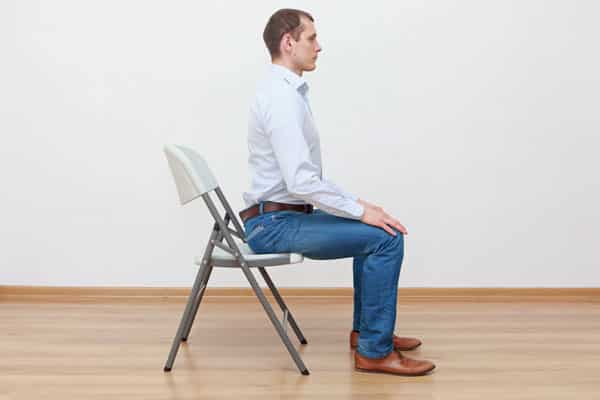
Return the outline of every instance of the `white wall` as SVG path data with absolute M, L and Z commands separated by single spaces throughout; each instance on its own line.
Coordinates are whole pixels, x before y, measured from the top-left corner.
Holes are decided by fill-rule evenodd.
M 246 134 L 247 109 L 256 80 L 263 74 L 269 61 L 260 36 L 268 16 L 277 8 L 292 6 L 312 11 L 323 48 L 317 71 L 306 75 L 311 85 L 311 100 L 321 135 L 326 175 L 357 195 L 384 206 L 409 228 L 401 286 L 600 286 L 598 243 L 599 212 L 600 60 L 598 49 L 600 3 L 593 1 L 508 0 L 327 2 L 133 1 L 3 0 L 0 4 L 0 177 L 0 285 L 58 285 L 189 286 L 194 276 L 192 256 L 201 253 L 211 226 L 202 202 L 180 208 L 161 145 L 180 142 L 203 152 L 237 211 L 243 207 L 241 193 L 248 185 Z M 313 262 L 272 272 L 279 286 L 352 286 L 351 259 Z M 247 286 L 241 272 L 217 270 L 213 276 L 213 286 Z

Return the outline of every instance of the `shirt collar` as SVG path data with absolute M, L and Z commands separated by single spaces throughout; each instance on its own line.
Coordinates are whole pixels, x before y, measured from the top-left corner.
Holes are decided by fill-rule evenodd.
M 271 71 L 277 76 L 281 78 L 302 94 L 304 95 L 308 90 L 308 84 L 303 77 L 298 75 L 294 72 L 285 67 L 278 64 L 271 64 Z

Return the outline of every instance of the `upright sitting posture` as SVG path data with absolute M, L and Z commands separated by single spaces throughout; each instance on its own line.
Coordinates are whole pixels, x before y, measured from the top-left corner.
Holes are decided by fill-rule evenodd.
M 271 16 L 262 35 L 272 60 L 266 77 L 259 85 L 251 107 L 248 136 L 249 164 L 251 175 L 251 188 L 243 194 L 247 207 L 239 213 L 247 233 L 248 244 L 255 253 L 300 253 L 311 259 L 331 259 L 353 257 L 354 310 L 353 329 L 350 335 L 350 346 L 355 349 L 355 368 L 360 371 L 379 372 L 403 375 L 423 375 L 436 368 L 432 362 L 412 359 L 402 355 L 398 350 L 412 350 L 421 344 L 419 339 L 394 336 L 396 316 L 398 281 L 403 258 L 405 227 L 395 218 L 382 209 L 346 191 L 322 176 L 322 164 L 319 136 L 308 99 L 309 86 L 303 77 L 303 72 L 315 70 L 317 58 L 321 49 L 317 39 L 313 17 L 303 10 L 281 9 Z

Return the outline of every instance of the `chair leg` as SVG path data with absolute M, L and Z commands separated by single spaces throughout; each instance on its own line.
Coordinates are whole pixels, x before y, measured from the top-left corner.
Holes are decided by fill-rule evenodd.
M 198 296 L 198 294 L 201 289 L 202 279 L 206 265 L 202 265 L 199 269 L 185 309 L 183 314 L 176 334 L 173 340 L 170 352 L 168 358 L 164 367 L 164 371 L 167 372 L 171 371 L 175 358 L 179 348 L 188 319 L 190 318 L 194 303 Z
M 206 289 L 213 267 L 214 266 L 210 265 L 206 268 L 206 272 L 202 279 L 201 289 L 196 300 L 195 301 L 190 317 L 187 321 L 181 341 L 187 341 L 199 307 Z
M 217 240 L 220 241 L 219 225 L 215 222 L 214 226 L 212 231 L 206 248 L 203 255 L 200 265 L 204 267 L 200 279 L 200 286 L 201 288 L 196 298 L 195 298 L 191 313 L 187 317 L 182 337 L 181 338 L 182 341 L 187 341 L 189 334 L 205 290 L 213 267 L 210 263 L 211 256 L 214 248 L 213 241 Z
M 268 316 L 299 370 L 304 375 L 309 375 L 309 372 L 290 340 L 282 325 L 276 316 L 271 306 L 257 282 L 254 276 L 246 262 L 239 248 L 229 231 L 226 224 L 220 216 L 218 211 L 207 192 L 202 197 L 210 211 L 226 241 L 228 246 L 235 252 L 235 256 L 238 261 L 243 272 L 253 289 Z
M 287 310 L 287 318 L 289 322 L 297 337 L 301 344 L 307 344 L 307 341 L 299 327 L 296 322 L 291 312 L 287 306 L 284 301 L 270 277 L 264 267 L 259 267 L 259 270 L 263 278 L 267 284 L 274 296 L 281 309 L 285 313 Z
M 292 344 L 290 339 L 281 323 L 276 316 L 270 304 L 266 298 L 262 290 L 259 286 L 254 276 L 247 266 L 242 266 L 242 269 L 268 316 L 276 330 L 291 356 L 300 372 L 304 375 L 309 375 L 309 371 L 306 367 L 297 351 Z

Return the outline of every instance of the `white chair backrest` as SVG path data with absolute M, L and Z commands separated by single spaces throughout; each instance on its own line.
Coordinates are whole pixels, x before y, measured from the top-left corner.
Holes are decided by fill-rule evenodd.
M 175 181 L 181 204 L 183 205 L 206 193 L 215 189 L 219 186 L 214 176 L 203 157 L 191 149 L 183 146 L 175 145 L 165 145 L 164 150 Z

